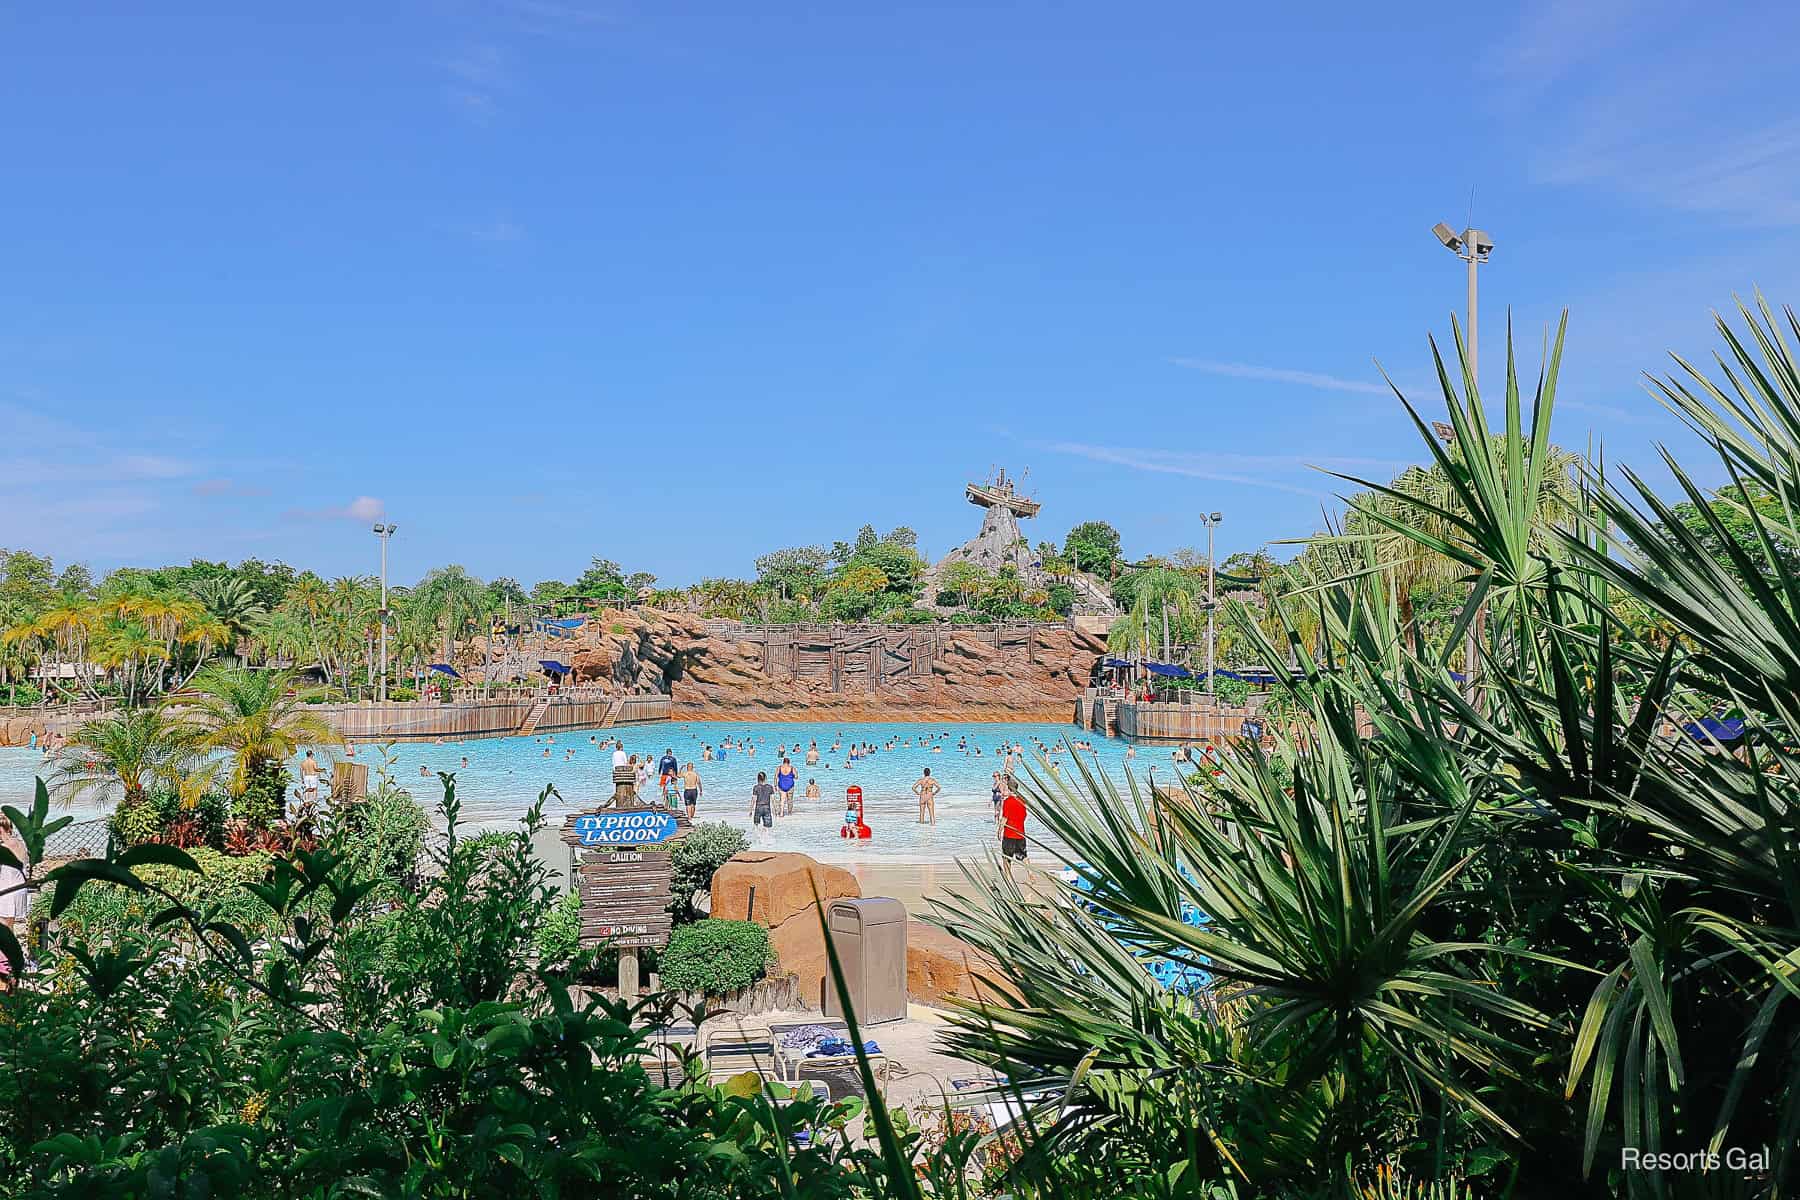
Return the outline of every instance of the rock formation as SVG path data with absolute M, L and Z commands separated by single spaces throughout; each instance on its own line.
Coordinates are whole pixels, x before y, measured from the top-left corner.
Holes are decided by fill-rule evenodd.
M 599 683 L 623 692 L 671 694 L 676 721 L 726 718 L 847 720 L 904 719 L 958 720 L 1067 719 L 1073 699 L 1087 683 L 1093 663 L 1105 650 L 1101 638 L 1055 625 L 1036 630 L 1029 653 L 996 650 L 974 634 L 952 633 L 927 674 L 885 681 L 878 692 L 833 692 L 829 679 L 765 673 L 760 644 L 714 631 L 698 616 L 640 608 L 627 611 L 603 610 L 557 650 L 572 669 L 572 683 Z M 468 675 L 479 676 L 484 648 L 478 638 L 459 664 Z
M 984 511 L 981 528 L 975 537 L 948 552 L 925 572 L 922 581 L 927 601 L 933 600 L 940 589 L 939 581 L 946 567 L 955 562 L 969 562 L 993 574 L 1008 566 L 1014 569 L 1025 591 L 1047 591 L 1054 582 L 1067 582 L 1075 592 L 1075 615 L 1099 620 L 1115 618 L 1119 613 L 1104 585 L 1080 571 L 1066 577 L 1053 577 L 1044 567 L 1020 525 L 1020 518 L 1031 519 L 1039 510 L 1039 503 L 1020 495 L 1002 469 L 995 480 L 985 484 L 968 483 L 966 498 Z
M 712 882 L 712 917 L 753 921 L 767 927 L 780 972 L 796 976 L 799 995 L 809 1007 L 820 1008 L 830 970 L 814 894 L 827 906 L 833 899 L 861 897 L 859 883 L 847 870 L 821 863 L 800 853 L 749 851 L 735 856 L 717 871 Z M 973 997 L 977 990 L 970 973 L 993 975 L 994 964 L 941 929 L 914 918 L 908 918 L 907 985 L 910 1000 L 938 1005 L 951 996 Z

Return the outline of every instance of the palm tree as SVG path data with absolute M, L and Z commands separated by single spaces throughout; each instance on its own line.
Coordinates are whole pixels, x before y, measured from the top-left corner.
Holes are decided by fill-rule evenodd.
M 412 592 L 414 599 L 434 614 L 442 635 L 443 661 L 452 661 L 455 640 L 468 622 L 478 616 L 485 609 L 486 589 L 480 580 L 472 576 L 461 566 L 455 564 L 430 571 Z
M 297 664 L 317 647 L 313 631 L 304 615 L 284 607 L 268 611 L 253 621 L 248 635 L 250 643 L 259 651 L 261 660 L 267 664 L 281 663 L 290 665 Z
M 60 755 L 52 777 L 57 790 L 68 797 L 96 795 L 125 807 L 143 800 L 155 784 L 178 787 L 200 755 L 196 729 L 158 707 L 126 708 L 82 724 Z
M 252 587 L 241 577 L 226 575 L 200 581 L 192 590 L 195 597 L 205 609 L 226 631 L 226 640 L 222 643 L 234 652 L 267 610 Z
M 154 661 L 166 661 L 168 655 L 161 641 L 141 624 L 134 622 L 119 622 L 109 626 L 95 640 L 90 653 L 94 662 L 98 665 L 123 674 L 126 687 L 126 704 L 133 705 L 137 702 L 140 673 Z
M 32 606 L 22 599 L 10 597 L 0 597 L 0 686 L 12 682 L 15 675 L 21 679 L 26 678 L 33 662 L 41 660 L 41 643 L 31 630 L 35 615 Z
M 332 683 L 333 677 L 329 659 L 325 652 L 319 629 L 321 620 L 329 608 L 331 600 L 330 594 L 322 580 L 309 570 L 294 581 L 287 594 L 286 603 L 293 606 L 305 618 L 315 659 L 325 672 L 327 684 Z
M 1193 630 L 1202 602 L 1198 596 L 1204 583 L 1203 578 L 1189 571 L 1160 565 L 1153 565 L 1135 569 L 1120 581 L 1120 589 L 1132 598 L 1126 613 L 1114 622 L 1108 634 L 1108 648 L 1115 654 L 1151 653 L 1154 629 L 1160 629 L 1162 650 L 1165 657 L 1171 652 L 1170 617 L 1173 612 L 1178 634 Z
M 238 795 L 272 768 L 285 769 L 286 762 L 305 745 L 337 744 L 341 739 L 321 716 L 307 708 L 305 694 L 295 690 L 293 673 L 214 664 L 199 672 L 192 682 L 200 694 L 187 713 L 199 731 L 199 744 L 208 750 L 228 752 L 233 764 L 231 790 Z
M 93 635 L 100 622 L 100 616 L 94 606 L 85 601 L 65 599 L 62 603 L 40 615 L 28 625 L 7 632 L 9 640 L 34 640 L 47 651 L 53 650 L 54 654 L 45 654 L 52 665 L 66 663 L 75 665 L 77 679 L 91 696 L 94 691 L 88 649 Z

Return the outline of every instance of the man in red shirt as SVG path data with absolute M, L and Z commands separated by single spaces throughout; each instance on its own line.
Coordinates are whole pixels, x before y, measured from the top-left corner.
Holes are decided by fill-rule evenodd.
M 1009 773 L 1004 780 L 1005 794 L 1000 805 L 1000 842 L 1001 854 L 1009 875 L 1011 860 L 1023 861 L 1026 857 L 1026 844 L 1024 826 L 1027 813 L 1026 805 L 1018 793 L 1017 780 Z

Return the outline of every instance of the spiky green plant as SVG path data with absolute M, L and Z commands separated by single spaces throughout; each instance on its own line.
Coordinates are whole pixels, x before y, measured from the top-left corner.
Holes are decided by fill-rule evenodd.
M 1273 763 L 1249 749 L 1215 781 L 1121 791 L 1098 776 L 1036 781 L 1034 813 L 1067 848 L 1089 888 L 1032 889 L 983 874 L 939 917 L 1001 964 L 987 986 L 1018 999 L 968 1008 L 953 1038 L 966 1053 L 1014 1063 L 1054 1099 L 1038 1114 L 1051 1146 L 1071 1153 L 1133 1126 L 1137 1092 L 1192 1106 L 1209 1152 L 1150 1156 L 1163 1169 L 1220 1170 L 1265 1188 L 1257 1154 L 1271 1143 L 1344 1189 L 1392 1166 L 1429 1181 L 1509 1160 L 1517 1184 L 1660 1195 L 1674 1179 L 1619 1168 L 1621 1150 L 1773 1145 L 1775 1195 L 1789 1183 L 1800 1120 L 1800 736 L 1800 584 L 1780 550 L 1800 528 L 1800 369 L 1771 310 L 1762 305 L 1745 342 L 1723 324 L 1722 384 L 1686 364 L 1656 390 L 1709 444 L 1732 483 L 1754 482 L 1777 502 L 1749 514 L 1762 554 L 1709 524 L 1705 543 L 1639 475 L 1583 465 L 1573 492 L 1562 482 L 1570 464 L 1549 442 L 1562 340 L 1559 328 L 1533 393 L 1522 390 L 1510 345 L 1500 421 L 1492 426 L 1468 370 L 1438 369 L 1453 445 L 1442 446 L 1415 405 L 1406 406 L 1447 490 L 1368 511 L 1367 521 L 1455 565 L 1470 589 L 1449 641 L 1430 648 L 1398 615 L 1392 575 L 1365 557 L 1275 611 L 1281 630 L 1241 629 L 1271 662 L 1287 653 L 1303 670 L 1283 699 L 1290 721 Z M 1242 1055 L 1193 1035 L 1140 965 L 1154 955 L 1206 966 L 1225 1022 L 1250 1034 Z M 1294 1096 L 1316 1095 L 1316 1117 L 1273 1144 L 1247 1115 L 1275 1078 Z M 1741 712 L 1753 733 L 1740 751 L 1679 731 L 1688 713 Z M 1702 520 L 1718 523 L 1689 473 L 1666 451 L 1663 463 Z M 1319 632 L 1302 639 L 1286 616 L 1309 601 Z M 1465 652 L 1481 667 L 1473 687 L 1451 676 Z M 1212 916 L 1198 929 L 1181 921 L 1183 901 Z M 1556 1164 L 1581 1161 L 1585 1185 Z

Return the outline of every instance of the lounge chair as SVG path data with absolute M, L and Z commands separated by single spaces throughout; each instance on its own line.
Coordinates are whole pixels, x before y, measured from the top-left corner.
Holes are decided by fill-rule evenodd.
M 737 1031 L 717 1030 L 705 1039 L 700 1052 L 713 1082 L 720 1083 L 734 1075 L 749 1071 L 765 1078 L 785 1082 L 783 1063 L 774 1043 L 767 1035 L 754 1035 Z

